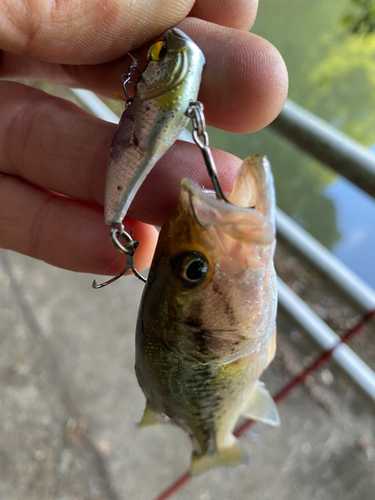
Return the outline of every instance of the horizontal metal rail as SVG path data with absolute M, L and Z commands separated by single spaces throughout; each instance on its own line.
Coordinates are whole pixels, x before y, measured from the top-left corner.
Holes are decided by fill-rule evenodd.
M 278 288 L 279 304 L 284 311 L 288 313 L 307 334 L 325 350 L 331 349 L 340 342 L 340 337 L 335 334 L 318 315 L 312 311 L 310 307 L 301 299 L 278 277 Z M 342 369 L 351 379 L 358 386 L 375 402 L 375 374 L 364 361 L 355 354 L 350 347 L 345 344 L 340 344 L 333 353 L 332 357 Z
M 269 127 L 300 148 L 355 184 L 368 194 L 375 198 L 375 156 L 370 151 L 348 136 L 329 124 L 290 100 L 288 100 L 280 114 Z
M 277 233 L 306 258 L 320 271 L 332 281 L 363 313 L 375 309 L 375 291 L 362 280 L 344 264 L 305 230 L 278 208 L 276 214 Z

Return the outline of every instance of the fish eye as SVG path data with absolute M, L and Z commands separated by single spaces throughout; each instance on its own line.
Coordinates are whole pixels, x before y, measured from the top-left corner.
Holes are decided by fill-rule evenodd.
M 193 288 L 203 283 L 209 271 L 209 265 L 205 256 L 199 252 L 192 251 L 190 252 L 185 252 L 177 256 L 171 260 L 172 269 L 178 279 L 185 288 Z
M 165 42 L 163 41 L 158 41 L 150 48 L 149 53 L 148 55 L 150 60 L 158 62 L 162 60 L 165 56 L 167 52 L 167 46 Z

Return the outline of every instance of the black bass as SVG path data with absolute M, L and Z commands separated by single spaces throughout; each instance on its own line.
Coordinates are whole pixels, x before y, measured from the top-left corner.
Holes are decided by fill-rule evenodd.
M 106 224 L 113 226 L 122 221 L 138 189 L 153 166 L 176 140 L 189 121 L 186 112 L 191 101 L 196 101 L 198 93 L 205 58 L 198 46 L 186 35 L 178 29 L 171 29 L 165 33 L 164 39 L 154 44 L 148 52 L 148 63 L 136 88 L 134 98 L 130 106 L 124 111 L 112 143 L 106 179 L 104 212 Z
M 275 243 L 275 201 L 272 175 L 268 161 L 260 156 L 252 156 L 245 160 L 237 174 L 228 204 L 211 197 L 186 178 L 182 181 L 180 198 L 177 207 L 162 229 L 139 311 L 136 338 L 136 374 L 147 400 L 145 412 L 140 425 L 149 425 L 164 421 L 178 425 L 189 434 L 194 448 L 191 465 L 191 474 L 199 474 L 217 465 L 233 465 L 246 459 L 232 432 L 238 420 L 242 416 L 275 426 L 279 425 L 279 416 L 274 402 L 259 377 L 274 357 L 275 349 L 275 326 L 277 299 L 276 280 L 273 262 Z

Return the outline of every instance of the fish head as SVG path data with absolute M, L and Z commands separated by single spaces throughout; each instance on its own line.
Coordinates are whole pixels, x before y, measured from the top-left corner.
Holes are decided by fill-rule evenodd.
M 199 83 L 202 70 L 205 60 L 203 53 L 197 45 L 184 33 L 180 30 L 173 28 L 165 33 L 163 39 L 158 41 L 151 46 L 148 52 L 148 62 L 146 70 L 142 73 L 142 79 L 138 87 L 140 97 L 142 101 L 158 98 L 158 105 L 167 109 L 181 105 L 182 96 L 190 93 L 189 90 L 191 86 L 194 94 Z
M 167 344 L 202 362 L 220 361 L 229 362 L 239 356 L 249 354 L 249 344 L 258 348 L 263 336 L 265 345 L 269 343 L 274 329 L 276 298 L 273 258 L 275 242 L 275 205 L 272 177 L 267 159 L 257 156 L 253 156 L 244 161 L 237 174 L 228 204 L 210 196 L 188 179 L 183 179 L 181 183 L 181 194 L 177 207 L 162 229 L 150 273 L 144 305 L 150 310 L 153 320 L 160 321 L 158 328 Z

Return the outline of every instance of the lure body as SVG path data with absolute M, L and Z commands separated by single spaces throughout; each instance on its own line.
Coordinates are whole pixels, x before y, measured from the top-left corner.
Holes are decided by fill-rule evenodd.
M 189 120 L 185 114 L 190 102 L 196 100 L 198 93 L 203 66 L 205 62 L 203 54 L 197 45 L 179 29 L 170 29 L 164 36 L 164 41 L 157 42 L 149 51 L 149 61 L 136 88 L 134 99 L 131 104 L 124 112 L 113 140 L 109 160 L 106 180 L 104 209 L 106 223 L 113 226 L 122 221 L 137 191 L 150 170 L 171 145 L 175 142 Z
M 256 156 L 246 159 L 237 174 L 229 204 L 210 197 L 187 179 L 182 180 L 180 200 L 169 220 L 162 229 L 139 311 L 136 340 L 136 374 L 147 399 L 146 410 L 140 425 L 148 425 L 164 419 L 179 426 L 190 435 L 194 449 L 190 471 L 196 475 L 218 464 L 231 465 L 244 460 L 244 455 L 232 433 L 238 418 L 242 415 L 275 426 L 279 424 L 277 409 L 270 395 L 258 379 L 265 368 L 273 358 L 275 350 L 275 324 L 277 295 L 273 256 L 275 244 L 275 202 L 272 176 L 267 159 Z

